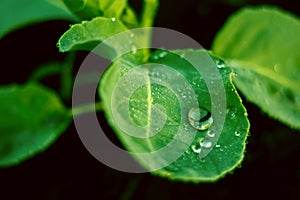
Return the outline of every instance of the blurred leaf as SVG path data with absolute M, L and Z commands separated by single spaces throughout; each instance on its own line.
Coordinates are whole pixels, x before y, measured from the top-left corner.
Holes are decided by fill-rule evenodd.
M 17 0 L 1 0 L 0 5 L 0 38 L 12 31 L 29 24 L 42 22 L 50 20 L 62 19 L 66 20 L 70 20 L 74 21 L 75 19 L 74 17 L 68 10 L 60 0 Z
M 63 1 L 70 10 L 77 16 L 82 20 L 89 20 L 93 18 L 98 16 L 102 16 L 103 13 L 102 12 L 99 8 L 99 0 L 63 0 Z
M 68 126 L 71 119 L 59 98 L 54 91 L 39 85 L 36 83 L 30 83 L 23 86 L 13 85 L 0 87 L 0 156 L 0 167 L 5 167 L 17 164 L 26 159 L 27 159 L 49 147 Z
M 300 129 L 300 56 L 299 52 L 300 42 L 300 23 L 298 18 L 282 10 L 272 7 L 265 6 L 263 7 L 249 7 L 241 10 L 231 16 L 217 35 L 212 48 L 214 54 L 221 57 L 226 60 L 227 64 L 231 66 L 238 75 L 234 82 L 244 95 L 250 100 L 271 116 L 292 127 Z
M 243 158 L 245 147 L 245 142 L 249 128 L 249 123 L 246 116 L 246 111 L 232 83 L 233 74 L 230 68 L 223 66 L 219 70 L 224 84 L 227 101 L 227 110 L 224 127 L 220 124 L 214 126 L 222 126 L 222 132 L 215 146 L 208 141 L 213 140 L 214 135 L 206 136 L 210 134 L 214 134 L 211 128 L 200 131 L 194 128 L 201 120 L 192 125 L 188 120 L 189 116 L 185 109 L 192 110 L 193 98 L 198 102 L 201 108 L 210 112 L 212 105 L 209 91 L 203 78 L 183 57 L 188 54 L 201 58 L 208 55 L 204 50 L 184 50 L 176 51 L 175 54 L 161 50 L 152 53 L 150 62 L 166 65 L 176 71 L 177 75 L 169 72 L 164 71 L 164 67 L 156 65 L 145 66 L 144 71 L 131 72 L 141 68 L 134 58 L 130 55 L 117 61 L 107 69 L 101 80 L 99 94 L 103 102 L 105 114 L 110 124 L 127 150 L 137 153 L 155 152 L 156 157 L 151 159 L 141 156 L 135 158 L 147 169 L 165 162 L 179 152 L 180 157 L 168 166 L 152 173 L 175 180 L 199 182 L 204 181 L 214 181 L 223 176 L 240 164 Z M 207 140 L 208 148 L 212 151 L 204 158 L 200 158 L 193 148 L 197 147 L 202 139 Z M 172 151 L 157 154 L 156 151 L 171 144 L 177 143 Z M 189 93 L 185 84 L 189 84 L 195 93 L 196 97 Z M 212 82 L 216 81 L 216 77 L 210 76 L 207 81 Z M 188 149 L 181 151 L 182 144 L 188 144 Z M 186 82 L 182 82 L 179 73 L 185 78 Z M 137 135 L 144 138 L 133 137 L 129 134 Z M 149 137 L 153 131 L 158 133 L 153 136 Z M 195 138 L 192 137 L 192 132 L 196 134 Z M 218 122 L 215 117 L 213 124 Z M 163 108 L 167 116 L 162 113 Z M 157 128 L 162 123 L 162 128 Z M 116 119 L 116 112 L 119 117 Z M 207 62 L 203 58 L 203 63 Z
M 81 19 L 84 20 L 90 20 L 94 18 L 95 17 L 101 17 L 99 16 L 110 18 L 121 18 L 125 9 L 127 5 L 127 0 L 63 0 L 70 10 L 77 16 Z

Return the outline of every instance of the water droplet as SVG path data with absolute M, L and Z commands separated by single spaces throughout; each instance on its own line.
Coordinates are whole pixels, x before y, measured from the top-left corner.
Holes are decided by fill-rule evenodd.
M 167 51 L 162 51 L 159 55 L 160 59 L 161 58 L 165 57 L 168 53 Z
M 193 108 L 189 111 L 188 115 L 188 119 L 191 126 L 198 130 L 207 130 L 212 125 L 213 121 L 213 119 L 210 112 L 203 108 Z
M 133 54 L 137 53 L 137 49 L 135 45 L 132 45 L 131 48 Z
M 116 21 L 116 18 L 111 18 L 111 21 L 114 22 Z
M 279 72 L 279 64 L 275 64 L 274 66 L 274 70 L 275 72 Z
M 244 116 L 246 116 L 247 118 L 248 114 L 247 112 L 246 112 L 244 112 Z
M 196 145 L 192 145 L 191 147 L 194 152 L 199 154 L 201 152 L 201 148 Z
M 221 145 L 217 144 L 216 147 L 216 148 L 220 148 Z
M 230 119 L 234 119 L 236 115 L 235 112 L 236 114 L 236 109 L 229 109 L 228 111 L 228 115 Z
M 235 131 L 234 135 L 235 133 L 235 136 L 239 137 L 240 136 L 240 132 L 239 131 Z
M 225 67 L 226 66 L 224 61 L 223 60 L 219 60 L 216 62 L 217 68 L 219 68 L 220 69 Z
M 200 142 L 200 146 L 206 148 L 211 148 L 212 146 L 212 142 L 210 140 L 206 139 L 204 139 L 204 140 Z
M 154 61 L 155 60 L 158 60 L 160 58 L 158 57 L 160 56 L 157 55 L 153 56 Z
M 215 132 L 211 131 L 208 131 L 207 134 L 208 137 L 215 137 Z

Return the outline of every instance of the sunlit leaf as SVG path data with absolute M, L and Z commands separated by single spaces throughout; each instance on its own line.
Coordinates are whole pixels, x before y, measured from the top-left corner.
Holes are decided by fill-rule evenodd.
M 53 0 L 55 1 L 47 0 L 1 0 L 0 5 L 0 38 L 12 31 L 22 27 L 29 24 L 47 21 L 50 20 L 54 20 L 61 19 L 74 21 L 75 17 L 71 14 L 61 1 L 62 0 Z
M 212 48 L 214 54 L 223 58 L 234 70 L 237 74 L 237 78 L 234 81 L 238 88 L 248 99 L 257 105 L 264 111 L 271 116 L 288 125 L 295 128 L 300 128 L 300 56 L 299 52 L 300 42 L 300 22 L 298 18 L 284 11 L 277 8 L 264 6 L 262 7 L 244 8 L 231 16 L 217 35 Z
M 204 79 L 183 57 L 188 54 L 201 58 L 207 55 L 206 51 L 180 50 L 173 53 L 160 50 L 152 54 L 150 62 L 168 66 L 169 71 L 164 71 L 164 66 L 149 65 L 142 69 L 134 58 L 129 55 L 110 66 L 102 78 L 99 90 L 99 95 L 103 101 L 104 109 L 109 123 L 127 150 L 136 153 L 144 153 L 157 151 L 171 144 L 176 144 L 172 151 L 161 153 L 154 158 L 149 160 L 142 156 L 136 158 L 146 169 L 150 169 L 163 163 L 178 153 L 181 155 L 176 161 L 165 167 L 152 173 L 175 180 L 199 182 L 204 181 L 214 181 L 220 178 L 240 164 L 243 158 L 245 147 L 245 142 L 249 128 L 249 123 L 246 116 L 246 111 L 232 83 L 233 76 L 231 69 L 223 65 L 222 61 L 215 59 L 220 64 L 220 70 L 214 65 L 220 76 L 224 85 L 227 103 L 224 114 L 225 122 L 219 138 L 214 145 L 208 142 L 215 137 L 212 127 L 217 126 L 222 126 L 222 124 L 215 124 L 219 121 L 203 117 L 204 120 L 192 120 L 198 115 L 194 115 L 195 108 L 189 107 L 195 103 L 193 99 L 198 102 L 200 111 L 207 115 L 215 105 L 211 105 L 211 94 Z M 202 152 L 207 147 L 210 151 L 206 157 L 200 158 L 198 152 L 201 140 L 208 143 L 202 144 Z M 205 79 L 210 83 L 218 80 L 215 76 L 210 76 Z M 188 147 L 182 152 L 181 146 L 187 143 Z M 196 95 L 192 94 L 188 87 L 192 88 Z M 216 118 L 223 113 L 217 113 Z M 193 132 L 196 136 L 191 139 Z M 153 131 L 157 134 L 151 136 Z M 216 87 L 212 92 L 217 92 Z M 203 63 L 208 62 L 203 59 Z M 185 80 L 181 79 L 181 74 Z
M 71 118 L 59 98 L 54 91 L 34 83 L 32 83 L 22 86 L 15 85 L 5 86 L 1 86 L 0 91 L 0 167 L 4 167 L 17 164 L 44 150 L 56 140 L 67 128 L 70 122 Z

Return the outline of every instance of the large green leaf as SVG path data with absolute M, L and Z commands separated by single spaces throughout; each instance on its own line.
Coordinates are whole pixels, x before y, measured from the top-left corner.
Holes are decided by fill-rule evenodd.
M 234 70 L 238 76 L 234 81 L 237 86 L 248 99 L 253 102 L 269 115 L 294 128 L 300 128 L 300 55 L 299 51 L 300 43 L 300 23 L 298 18 L 282 10 L 272 7 L 265 6 L 261 7 L 250 7 L 242 9 L 230 17 L 215 38 L 212 50 L 214 54 L 223 58 Z
M 64 52 L 74 50 L 91 50 L 101 42 L 106 39 L 116 34 L 128 30 L 118 19 L 112 18 L 112 19 L 101 17 L 97 17 L 90 21 L 85 21 L 80 24 L 73 25 L 68 31 L 64 33 L 58 42 L 59 51 Z
M 195 110 L 190 106 L 197 102 L 204 111 L 210 112 L 212 108 L 211 101 L 211 94 L 219 90 L 213 87 L 212 91 L 208 91 L 207 82 L 212 84 L 218 79 L 214 76 L 203 77 L 184 59 L 186 54 L 190 54 L 196 57 L 203 57 L 202 63 L 206 63 L 207 52 L 200 50 L 180 50 L 173 53 L 160 50 L 152 54 L 150 62 L 168 66 L 169 71 L 164 71 L 164 66 L 150 65 L 141 67 L 131 55 L 127 55 L 111 65 L 101 79 L 99 94 L 103 102 L 104 110 L 108 121 L 127 150 L 134 153 L 143 153 L 156 151 L 170 144 L 176 144 L 172 151 L 162 153 L 150 160 L 142 156 L 136 158 L 147 170 L 164 162 L 176 154 L 180 154 L 179 158 L 167 166 L 152 173 L 175 180 L 199 182 L 204 181 L 213 181 L 223 176 L 240 164 L 243 158 L 245 147 L 245 142 L 249 128 L 249 123 L 246 116 L 246 111 L 232 83 L 233 74 L 230 68 L 226 67 L 220 60 L 216 60 L 219 64 L 220 70 L 214 65 L 221 78 L 221 84 L 224 85 L 227 103 L 224 113 L 218 113 L 214 116 L 224 115 L 225 121 L 220 137 L 210 148 L 211 143 L 206 144 L 210 151 L 206 157 L 200 158 L 197 152 L 200 140 L 209 137 L 215 137 L 211 127 L 223 125 L 218 123 L 217 116 L 213 121 L 212 126 L 200 126 L 200 124 L 208 121 L 190 123 L 191 117 L 196 117 L 190 114 Z M 192 87 L 196 97 L 189 92 L 188 87 Z M 187 148 L 182 152 L 181 146 L 187 144 Z M 149 138 L 154 130 L 157 134 Z M 151 76 L 157 81 L 152 82 Z M 182 81 L 182 75 L 186 81 Z M 184 112 L 186 108 L 190 112 Z M 196 127 L 205 130 L 197 130 Z M 176 137 L 176 133 L 181 136 Z M 191 137 L 195 132 L 195 137 Z
M 0 89 L 0 152 L 0 167 L 4 167 L 16 164 L 28 158 L 45 149 L 56 140 L 61 133 L 66 129 L 70 122 L 71 118 L 57 95 L 51 90 L 35 83 L 31 83 L 23 86 L 14 85 L 6 86 L 2 86 Z
M 16 29 L 32 23 L 36 23 L 45 21 L 50 20 L 60 19 L 75 20 L 74 16 L 72 15 L 60 0 L 5 0 L 1 0 L 0 5 L 0 38 L 12 31 Z

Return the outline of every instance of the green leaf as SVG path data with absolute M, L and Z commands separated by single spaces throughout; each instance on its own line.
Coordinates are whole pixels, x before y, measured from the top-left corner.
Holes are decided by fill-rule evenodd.
M 5 167 L 17 164 L 44 150 L 55 141 L 62 132 L 66 129 L 70 122 L 71 118 L 57 95 L 51 90 L 35 83 L 30 83 L 23 86 L 13 85 L 0 87 L 0 156 L 0 167 Z
M 85 50 L 89 51 L 96 47 L 99 43 L 113 35 L 128 30 L 118 19 L 110 19 L 102 17 L 97 17 L 90 21 L 85 21 L 80 24 L 73 25 L 68 31 L 63 34 L 58 42 L 59 51 L 63 52 L 75 50 Z
M 204 181 L 214 181 L 231 171 L 241 163 L 245 148 L 245 142 L 249 128 L 249 123 L 246 116 L 246 111 L 232 83 L 233 74 L 230 68 L 223 66 L 219 69 L 214 65 L 221 75 L 225 90 L 227 102 L 224 114 L 225 122 L 219 139 L 205 158 L 199 158 L 199 154 L 195 153 L 193 149 L 205 137 L 209 134 L 213 134 L 212 126 L 222 126 L 222 124 L 215 124 L 219 121 L 215 118 L 210 129 L 200 130 L 195 129 L 201 122 L 195 120 L 194 124 L 189 122 L 190 112 L 185 112 L 183 108 L 193 110 L 190 106 L 198 102 L 201 108 L 210 112 L 215 105 L 211 105 L 211 95 L 205 82 L 213 83 L 217 77 L 211 76 L 204 78 L 184 59 L 185 55 L 190 54 L 198 58 L 204 56 L 202 63 L 206 63 L 207 52 L 200 50 L 180 50 L 173 53 L 160 50 L 153 53 L 149 62 L 153 63 L 162 64 L 169 67 L 170 73 L 163 73 L 165 67 L 155 65 L 136 67 L 141 65 L 131 55 L 127 55 L 109 67 L 101 79 L 99 90 L 99 95 L 103 102 L 103 108 L 109 123 L 127 150 L 136 153 L 144 153 L 156 151 L 174 142 L 179 145 L 171 151 L 158 154 L 153 160 L 148 160 L 142 156 L 136 158 L 147 170 L 167 161 L 169 157 L 179 153 L 179 158 L 165 167 L 151 173 L 174 180 L 199 182 Z M 192 87 L 196 97 L 187 90 L 187 86 Z M 182 144 L 189 146 L 182 153 Z M 157 134 L 149 138 L 154 130 Z M 185 81 L 180 80 L 180 74 L 184 77 Z M 181 130 L 180 137 L 174 136 Z M 157 81 L 152 82 L 151 76 Z M 211 92 L 218 91 L 216 87 Z M 147 81 L 141 83 L 142 78 Z M 131 137 L 138 133 L 138 137 Z M 173 81 L 164 83 L 169 79 Z M 126 114 L 126 108 L 130 112 Z M 191 137 L 195 132 L 195 138 Z M 143 131 L 139 130 L 144 127 Z M 220 62 L 217 58 L 216 62 Z M 161 111 L 164 110 L 166 114 Z
M 1 0 L 0 7 L 0 19 L 1 17 L 0 26 L 0 38 L 12 31 L 29 24 L 43 22 L 49 20 L 62 19 L 75 21 L 74 17 L 68 10 L 60 0 L 21 0 L 23 1 L 17 0 Z
M 110 18 L 116 18 L 120 19 L 123 14 L 124 10 L 127 6 L 127 0 L 63 0 L 64 2 L 71 11 L 82 20 L 90 20 L 95 17 L 99 17 L 100 16 Z
M 238 75 L 234 82 L 237 86 L 248 99 L 257 105 L 265 112 L 271 116 L 292 127 L 300 129 L 300 58 L 299 54 L 300 38 L 300 23 L 298 18 L 284 11 L 277 8 L 264 6 L 265 7 L 249 7 L 241 10 L 231 16 L 216 37 L 212 49 L 214 54 L 225 59 Z

